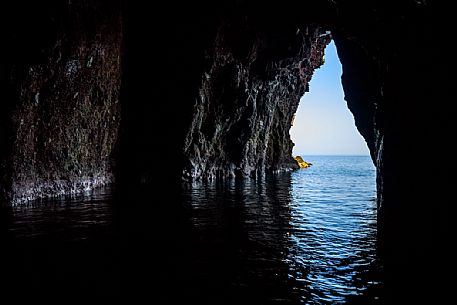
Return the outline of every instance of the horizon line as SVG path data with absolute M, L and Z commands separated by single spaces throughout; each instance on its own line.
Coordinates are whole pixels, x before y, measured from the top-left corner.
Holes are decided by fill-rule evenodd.
M 370 154 L 346 154 L 342 153 L 344 154 L 298 154 L 296 155 L 307 156 L 366 156 L 370 157 Z

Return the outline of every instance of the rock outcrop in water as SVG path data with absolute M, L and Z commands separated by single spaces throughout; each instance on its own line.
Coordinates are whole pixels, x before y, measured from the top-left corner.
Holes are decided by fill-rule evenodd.
M 297 162 L 298 166 L 302 169 L 310 167 L 313 164 L 305 161 L 304 161 L 302 157 L 300 156 L 297 156 L 293 157 L 296 162 Z

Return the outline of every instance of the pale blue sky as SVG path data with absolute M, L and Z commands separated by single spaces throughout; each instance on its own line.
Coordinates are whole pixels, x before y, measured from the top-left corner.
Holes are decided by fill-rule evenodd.
M 296 115 L 294 123 L 290 131 L 291 137 L 295 144 L 292 155 L 370 155 L 366 143 L 355 127 L 353 115 L 349 110 L 344 99 L 344 95 L 341 83 L 342 68 L 336 52 L 336 48 L 332 40 L 325 50 L 325 64 L 315 71 L 310 84 L 309 92 L 305 93 L 300 102 Z

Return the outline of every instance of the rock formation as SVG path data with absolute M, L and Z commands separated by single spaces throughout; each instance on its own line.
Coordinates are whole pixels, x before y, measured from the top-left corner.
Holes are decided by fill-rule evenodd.
M 313 163 L 309 163 L 303 160 L 304 159 L 300 156 L 297 156 L 293 157 L 294 159 L 297 163 L 299 167 L 300 168 L 302 169 L 310 167 L 312 164 Z
M 6 87 L 4 91 L 5 101 L 1 114 L 2 145 L 0 163 L 0 193 L 14 203 L 36 198 L 76 193 L 109 183 L 113 181 L 112 164 L 112 155 L 116 142 L 120 118 L 121 53 L 122 29 L 119 8 L 112 4 L 97 2 L 71 1 L 63 5 L 34 3 L 23 7 L 19 4 L 6 10 L 10 15 L 5 22 L 7 55 L 2 61 L 2 85 Z
M 184 179 L 205 179 L 219 177 L 256 177 L 265 173 L 298 168 L 292 158 L 292 143 L 290 139 L 289 130 L 300 99 L 307 89 L 313 71 L 323 63 L 325 45 L 330 42 L 330 34 L 321 28 L 310 25 L 301 28 L 296 25 L 283 24 L 273 29 L 252 24 L 237 24 L 229 23 L 221 26 L 218 30 L 213 47 L 207 54 L 207 69 L 203 74 L 198 96 L 196 98 L 191 126 L 185 139 L 184 154 L 188 162 L 184 170 Z M 239 38 L 241 32 L 243 37 Z

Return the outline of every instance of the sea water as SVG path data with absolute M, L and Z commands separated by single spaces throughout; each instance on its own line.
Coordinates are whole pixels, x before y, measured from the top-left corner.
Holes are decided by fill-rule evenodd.
M 157 192 L 168 192 L 157 188 L 134 204 L 124 197 L 120 203 L 114 200 L 110 189 L 103 189 L 84 196 L 37 201 L 24 206 L 1 210 L 1 236 L 8 263 L 2 274 L 11 284 L 5 291 L 12 292 L 26 290 L 38 296 L 99 296 L 137 298 L 157 304 L 378 304 L 382 298 L 382 275 L 376 248 L 376 208 L 375 169 L 369 156 L 304 156 L 305 160 L 313 164 L 310 168 L 251 180 L 231 180 L 208 183 L 184 184 L 179 192 L 156 196 Z

